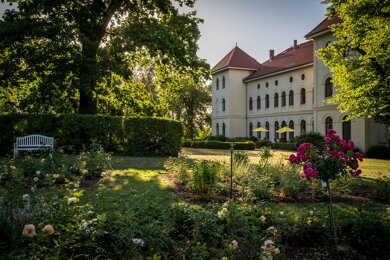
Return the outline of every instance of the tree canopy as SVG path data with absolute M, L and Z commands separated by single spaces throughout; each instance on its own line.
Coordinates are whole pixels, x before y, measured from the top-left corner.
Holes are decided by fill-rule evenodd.
M 328 102 L 339 102 L 338 110 L 350 114 L 350 118 L 357 117 L 362 117 L 371 118 L 380 123 L 390 125 L 390 49 L 390 0 L 328 0 L 324 2 L 330 5 L 327 11 L 327 16 L 330 18 L 337 16 L 343 21 L 331 27 L 332 31 L 338 40 L 333 42 L 325 48 L 321 49 L 317 54 L 331 70 L 334 74 L 333 79 L 333 84 L 339 87 L 337 92 Z
M 200 36 L 198 25 L 201 21 L 194 12 L 180 13 L 177 6 L 193 7 L 194 0 L 177 0 L 175 5 L 169 0 L 96 0 L 92 1 L 84 0 L 57 1 L 53 0 L 7 0 L 6 2 L 17 4 L 17 9 L 6 11 L 0 23 L 0 107 L 10 110 L 15 107 L 27 112 L 44 112 L 42 111 L 117 114 L 163 115 L 167 112 L 166 105 L 160 103 L 168 81 L 180 83 L 179 77 L 189 77 L 197 84 L 203 84 L 208 77 L 208 65 L 195 54 L 198 49 L 197 42 Z

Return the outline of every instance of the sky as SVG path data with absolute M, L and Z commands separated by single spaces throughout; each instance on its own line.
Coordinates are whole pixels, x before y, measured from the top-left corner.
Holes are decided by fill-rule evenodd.
M 269 49 L 274 49 L 276 54 L 290 47 L 295 39 L 300 43 L 307 41 L 303 36 L 309 32 L 325 18 L 326 10 L 326 5 L 320 3 L 323 0 L 197 0 L 195 7 L 197 11 L 197 16 L 204 19 L 204 23 L 200 25 L 200 30 L 202 35 L 199 41 L 199 47 L 198 56 L 207 60 L 211 67 L 217 64 L 236 44 L 243 50 L 258 61 L 263 62 L 269 58 Z
M 193 9 L 197 11 L 197 16 L 203 19 L 204 23 L 199 26 L 201 33 L 201 37 L 199 41 L 199 47 L 198 56 L 207 60 L 211 67 L 215 65 L 236 45 L 260 62 L 263 62 L 268 59 L 270 49 L 274 49 L 276 54 L 290 47 L 295 39 L 300 43 L 307 40 L 303 37 L 325 18 L 326 9 L 326 5 L 320 3 L 323 0 L 197 0 Z M 0 15 L 7 6 L 0 3 Z

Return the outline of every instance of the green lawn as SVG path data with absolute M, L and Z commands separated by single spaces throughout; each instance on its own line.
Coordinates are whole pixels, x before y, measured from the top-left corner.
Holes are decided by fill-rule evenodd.
M 390 160 L 364 158 L 363 162 L 360 163 L 360 167 L 362 170 L 362 177 L 374 179 L 383 178 L 390 178 Z M 228 162 L 230 161 L 230 151 L 226 150 L 202 149 L 186 148 L 182 148 L 181 154 L 184 155 L 189 156 L 190 158 L 202 160 L 216 160 Z M 282 162 L 284 163 L 288 163 L 288 156 L 294 152 L 278 150 L 273 150 L 273 156 L 271 161 L 274 163 Z M 254 163 L 258 163 L 260 157 L 258 151 L 240 151 L 248 154 L 251 162 Z

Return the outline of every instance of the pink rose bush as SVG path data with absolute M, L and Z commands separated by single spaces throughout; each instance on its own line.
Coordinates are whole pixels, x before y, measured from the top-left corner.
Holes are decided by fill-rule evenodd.
M 314 147 L 313 144 L 308 143 L 304 143 L 299 146 L 296 154 L 291 154 L 289 158 L 290 163 L 303 165 L 303 172 L 302 177 L 310 181 L 314 178 L 319 178 L 325 181 L 335 179 L 339 176 L 345 176 L 348 174 L 354 177 L 358 176 L 363 172 L 359 169 L 359 162 L 363 161 L 363 155 L 359 152 L 352 151 L 355 147 L 352 140 L 346 141 L 341 139 L 337 134 L 335 130 L 331 129 L 327 133 L 326 140 L 326 144 L 320 148 Z

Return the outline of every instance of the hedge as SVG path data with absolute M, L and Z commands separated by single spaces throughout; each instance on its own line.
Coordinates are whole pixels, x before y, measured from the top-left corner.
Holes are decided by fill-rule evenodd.
M 84 148 L 88 148 L 94 140 L 100 143 L 106 151 L 124 153 L 129 155 L 144 156 L 176 156 L 180 150 L 181 142 L 183 135 L 183 128 L 181 123 L 174 120 L 159 118 L 124 117 L 116 116 L 89 115 L 71 114 L 24 114 L 8 113 L 0 115 L 0 126 L 1 130 L 0 141 L 0 155 L 10 154 L 13 147 L 16 137 L 34 134 L 40 134 L 53 137 L 55 138 L 55 147 L 62 147 L 69 150 L 79 151 Z
M 287 143 L 278 142 L 274 143 L 271 143 L 271 148 L 274 149 L 287 150 L 291 151 L 295 151 L 297 147 L 295 143 Z
M 390 148 L 384 145 L 373 145 L 368 148 L 365 155 L 368 158 L 387 159 L 389 159 L 390 157 Z
M 231 142 L 223 142 L 211 140 L 209 141 L 185 141 L 183 145 L 185 147 L 197 148 L 214 149 L 224 149 L 226 150 L 231 148 Z M 236 150 L 254 150 L 256 146 L 255 147 L 255 143 L 250 141 L 245 141 L 247 142 L 233 142 L 235 151 Z
M 259 140 L 261 141 L 256 141 L 255 144 L 256 144 L 256 148 L 260 148 L 265 146 L 267 147 L 271 147 L 271 143 L 273 142 L 266 140 Z

